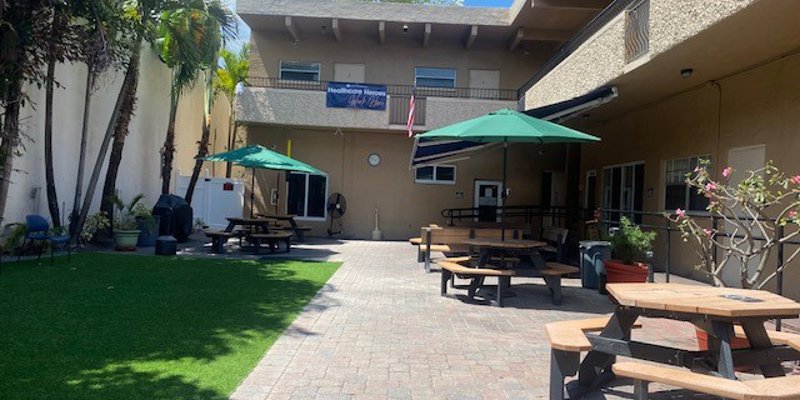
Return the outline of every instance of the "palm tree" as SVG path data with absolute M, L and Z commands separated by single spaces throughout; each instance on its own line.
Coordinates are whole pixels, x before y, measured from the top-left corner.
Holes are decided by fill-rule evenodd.
M 157 31 L 156 47 L 162 60 L 172 71 L 172 80 L 168 128 L 166 132 L 164 145 L 162 149 L 162 194 L 169 194 L 175 148 L 175 122 L 179 100 L 182 92 L 195 82 L 200 71 L 212 67 L 223 37 L 232 37 L 235 29 L 235 21 L 232 13 L 218 1 L 206 2 L 206 10 L 192 9 L 180 9 L 163 12 Z
M 195 163 L 185 196 L 185 200 L 191 205 L 195 188 L 203 165 L 203 158 L 208 155 L 208 147 L 210 136 L 211 120 L 211 116 L 216 96 L 214 88 L 214 82 L 216 78 L 216 69 L 210 67 L 205 76 L 204 103 L 204 112 L 201 130 L 201 137 L 198 143 L 198 152 L 195 158 Z M 218 52 L 215 52 L 213 59 L 218 59 Z
M 0 134 L 0 212 L 0 221 L 3 220 L 15 157 L 24 149 L 20 146 L 21 136 L 19 126 L 20 112 L 23 105 L 27 100 L 26 89 L 32 86 L 25 83 L 41 84 L 47 76 L 41 72 L 46 69 L 48 56 L 53 40 L 51 32 L 55 9 L 63 3 L 56 0 L 2 0 L 0 4 L 0 107 L 3 111 Z
M 113 142 L 112 156 L 109 160 L 104 188 L 104 199 L 110 199 L 106 194 L 114 194 L 117 174 L 121 163 L 124 143 L 135 106 L 139 75 L 139 64 L 143 43 L 155 44 L 158 37 L 159 27 L 168 15 L 178 10 L 184 10 L 184 15 L 195 15 L 195 18 L 200 18 L 204 15 L 215 15 L 219 13 L 230 15 L 229 11 L 221 5 L 218 0 L 173 0 L 169 1 L 157 0 L 112 0 L 122 4 L 124 15 L 130 25 L 132 39 L 126 64 L 126 72 L 93 169 L 73 235 L 73 240 L 77 237 L 75 232 L 79 232 L 85 222 L 106 156 L 109 145 Z M 113 203 L 104 200 L 101 209 L 113 214 Z M 231 29 L 229 24 L 225 29 Z
M 232 150 L 236 145 L 235 101 L 236 90 L 239 84 L 245 84 L 249 76 L 249 72 L 250 62 L 249 57 L 250 49 L 249 44 L 244 44 L 241 48 L 238 53 L 224 49 L 219 53 L 222 60 L 222 66 L 217 69 L 215 84 L 215 90 L 222 93 L 227 97 L 230 107 L 229 116 L 228 149 Z M 226 177 L 231 178 L 231 165 L 229 162 L 226 167 Z

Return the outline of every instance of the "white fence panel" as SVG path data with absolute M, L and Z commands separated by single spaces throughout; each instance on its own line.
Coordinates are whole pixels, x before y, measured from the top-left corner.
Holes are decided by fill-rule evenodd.
M 195 218 L 201 218 L 211 229 L 223 229 L 228 225 L 227 217 L 242 217 L 244 204 L 244 185 L 242 180 L 222 178 L 207 178 L 201 177 L 198 181 L 194 193 L 192 203 Z M 191 176 L 178 176 L 176 194 L 185 195 Z

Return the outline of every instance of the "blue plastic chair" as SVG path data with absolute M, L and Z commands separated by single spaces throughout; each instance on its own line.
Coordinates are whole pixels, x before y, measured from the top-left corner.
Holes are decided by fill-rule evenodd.
M 48 221 L 43 217 L 39 215 L 28 215 L 26 218 L 26 232 L 23 240 L 22 247 L 24 250 L 26 243 L 46 242 L 51 244 L 51 264 L 54 264 L 54 254 L 55 246 L 59 245 L 66 248 L 68 253 L 68 262 L 71 262 L 70 236 L 66 235 L 61 235 L 55 236 L 49 234 L 50 225 Z M 43 246 L 40 246 L 37 258 L 37 262 L 41 257 Z M 18 254 L 17 262 L 21 259 L 22 253 Z

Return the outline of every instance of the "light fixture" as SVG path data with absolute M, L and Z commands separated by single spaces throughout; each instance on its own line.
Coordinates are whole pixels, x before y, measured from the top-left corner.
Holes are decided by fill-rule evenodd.
M 408 32 L 409 28 L 410 27 L 406 24 L 404 24 L 402 28 L 403 32 L 406 33 Z
M 682 69 L 680 72 L 681 77 L 686 78 L 684 79 L 691 77 L 693 73 L 693 69 L 691 68 L 684 68 L 686 69 Z

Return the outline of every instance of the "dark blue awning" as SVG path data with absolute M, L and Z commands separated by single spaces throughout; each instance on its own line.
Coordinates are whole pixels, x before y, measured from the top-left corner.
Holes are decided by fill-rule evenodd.
M 457 161 L 468 158 L 471 153 L 496 146 L 498 144 L 490 144 L 461 141 L 433 141 L 416 139 L 412 151 L 411 168 L 415 167 Z M 611 86 L 599 88 L 579 97 L 546 106 L 524 111 L 528 115 L 538 118 L 559 123 L 569 119 L 580 113 L 599 106 L 613 100 L 617 95 L 616 87 Z

